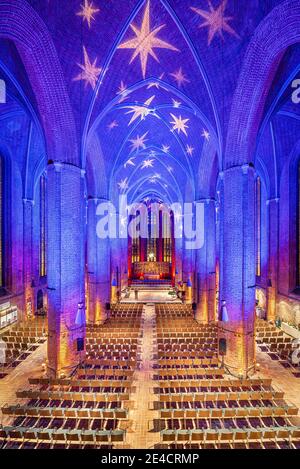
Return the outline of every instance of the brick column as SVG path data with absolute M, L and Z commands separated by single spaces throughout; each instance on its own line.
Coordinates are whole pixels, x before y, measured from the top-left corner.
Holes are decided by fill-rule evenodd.
M 47 262 L 48 298 L 48 374 L 53 377 L 71 374 L 80 361 L 80 354 L 77 350 L 77 339 L 85 337 L 84 310 L 85 306 L 84 287 L 84 245 L 83 241 L 84 229 L 84 183 L 83 174 L 80 168 L 64 163 L 49 164 L 47 171 L 48 178 L 47 193 Z
M 254 167 L 246 165 L 226 169 L 224 176 L 224 198 L 223 261 L 222 296 L 221 301 L 225 301 L 228 315 L 228 322 L 219 321 L 218 334 L 219 338 L 226 338 L 227 352 L 224 358 L 225 367 L 235 376 L 247 376 L 253 369 L 255 365 L 255 340 L 254 336 L 255 320 L 255 186 Z
M 182 253 L 182 279 L 184 283 L 186 283 L 193 280 L 194 262 L 195 258 L 193 249 L 188 249 L 187 245 L 187 241 L 188 241 L 185 236 L 185 231 L 183 231 Z M 188 213 L 184 213 L 187 218 L 194 214 L 192 213 L 194 212 L 190 212 Z M 187 223 L 185 219 L 183 223 Z
M 171 270 L 172 286 L 174 287 L 176 283 L 176 242 L 174 232 L 174 215 L 175 214 L 171 213 L 170 220 L 171 237 L 172 243 L 172 251 L 171 266 Z
M 204 203 L 204 244 L 201 249 L 197 250 L 197 269 L 199 282 L 198 289 L 197 308 L 195 317 L 198 321 L 206 323 L 211 322 L 216 320 L 216 270 L 216 223 L 215 200 L 210 198 L 198 200 L 198 202 Z
M 98 204 L 102 202 L 107 202 L 107 200 L 96 198 L 88 198 L 88 216 L 87 239 L 87 262 L 88 296 L 88 322 L 92 324 L 97 324 L 106 320 L 107 316 L 106 305 L 110 300 L 110 254 L 109 239 L 100 239 L 97 235 L 97 217 L 96 212 Z
M 268 265 L 267 294 L 267 319 L 270 321 L 274 321 L 276 316 L 276 303 L 278 287 L 278 267 L 279 245 L 279 199 L 275 198 L 267 201 L 268 208 L 269 226 L 269 242 Z
M 218 290 L 217 307 L 219 313 L 221 301 L 220 300 L 223 296 L 222 292 L 223 282 L 223 264 L 224 266 L 223 257 L 224 253 L 223 246 L 224 236 L 223 238 L 224 221 L 224 209 L 223 211 L 224 203 L 224 173 L 220 171 L 219 175 L 219 179 L 218 208 L 219 208 L 218 213 L 216 230 L 216 289 Z
M 158 221 L 159 224 L 158 229 L 158 239 L 156 240 L 157 242 L 157 259 L 159 262 L 163 262 L 163 223 L 162 210 L 159 210 L 159 214 Z
M 29 199 L 23 199 L 23 225 L 24 229 L 23 238 L 23 261 L 24 283 L 24 310 L 25 318 L 28 318 L 34 314 L 34 296 L 32 288 L 33 270 L 33 211 L 34 201 Z

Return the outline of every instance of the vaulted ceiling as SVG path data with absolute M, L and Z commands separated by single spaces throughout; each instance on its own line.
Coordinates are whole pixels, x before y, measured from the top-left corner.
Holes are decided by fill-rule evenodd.
M 61 64 L 75 119 L 83 168 L 94 172 L 93 178 L 102 182 L 103 194 L 113 197 L 125 192 L 131 201 L 154 195 L 168 202 L 183 199 L 193 199 L 199 195 L 199 168 L 222 169 L 227 128 L 232 100 L 246 49 L 257 26 L 273 7 L 279 4 L 278 0 L 242 2 L 237 0 L 132 0 L 125 1 L 73 0 L 68 2 L 31 0 L 30 3 L 44 21 L 52 36 Z M 13 113 L 14 125 L 27 125 L 39 141 L 29 153 L 43 159 L 42 141 L 34 95 L 14 46 L 7 41 L 1 40 L 0 69 L 9 79 L 9 101 L 5 109 L 1 107 L 1 114 Z M 283 119 L 292 119 L 299 109 L 294 109 L 284 93 L 284 85 L 296 70 L 299 52 L 296 46 L 284 56 L 282 68 L 277 75 L 277 85 L 271 90 L 266 109 L 266 124 L 261 133 L 258 148 L 259 159 L 273 161 L 275 149 L 270 149 L 272 125 L 279 129 Z M 281 117 L 281 123 L 274 120 L 279 113 Z M 32 167 L 37 167 L 40 162 L 34 161 Z

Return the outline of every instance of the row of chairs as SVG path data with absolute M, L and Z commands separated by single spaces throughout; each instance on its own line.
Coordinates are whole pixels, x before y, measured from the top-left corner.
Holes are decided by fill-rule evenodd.
M 270 429 L 266 428 L 240 429 L 236 430 L 224 429 L 192 430 L 165 430 L 161 432 L 161 437 L 163 442 L 181 442 L 183 441 L 188 442 L 199 441 L 204 442 L 208 441 L 233 443 L 238 442 L 246 443 L 247 446 L 250 441 L 259 443 L 267 441 L 287 440 L 291 442 L 295 441 L 298 448 L 300 435 L 300 427 L 293 427 L 289 428 L 285 427 L 279 427 Z
M 153 419 L 153 430 L 160 433 L 161 441 L 158 447 L 171 448 L 195 446 L 203 448 L 210 447 L 219 448 L 224 447 L 235 448 L 239 446 L 247 448 L 256 447 L 266 447 L 275 441 L 277 446 L 296 447 L 300 441 L 300 422 L 298 416 L 298 409 L 284 401 L 284 393 L 274 388 L 270 379 L 234 379 L 225 375 L 224 369 L 219 367 L 217 352 L 217 325 L 199 325 L 187 315 L 171 321 L 172 305 L 167 312 L 160 308 L 160 315 L 157 320 L 155 345 L 157 350 L 154 378 L 155 384 L 153 390 L 156 399 L 152 408 L 159 412 L 159 417 Z M 268 330 L 268 341 L 273 342 L 275 336 Z M 280 340 L 283 341 L 283 335 L 279 334 Z
M 140 341 L 143 319 L 140 307 L 120 307 L 114 306 L 112 317 L 100 326 L 87 326 L 86 355 L 73 376 L 69 378 L 29 378 L 29 388 L 17 390 L 16 395 L 20 405 L 15 406 L 7 405 L 2 410 L 4 419 L 0 437 L 4 445 L 21 447 L 28 444 L 38 448 L 42 444 L 52 448 L 57 446 L 64 447 L 107 447 L 123 445 L 129 423 L 128 417 L 131 395 L 134 390 L 132 384 L 133 374 L 139 362 Z
M 33 319 L 31 320 L 27 320 L 23 322 L 19 322 L 13 325 L 3 333 L 0 336 L 0 340 L 5 343 L 5 357 L 4 361 L 2 360 L 0 371 L 0 376 L 4 377 L 24 360 L 30 356 L 32 352 L 36 350 L 39 346 L 47 340 L 47 331 L 45 321 L 38 319 Z

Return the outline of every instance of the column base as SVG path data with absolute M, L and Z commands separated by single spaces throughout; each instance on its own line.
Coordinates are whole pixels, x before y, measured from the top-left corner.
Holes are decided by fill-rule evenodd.
M 46 372 L 47 376 L 50 378 L 54 378 L 54 379 L 67 377 L 72 376 L 81 361 L 79 361 L 75 366 L 75 364 L 57 369 L 50 367 L 47 363 Z
M 232 375 L 239 378 L 246 378 L 255 373 L 256 369 L 255 342 L 255 335 L 253 331 L 245 331 L 242 324 L 238 325 L 236 324 L 230 325 L 230 322 L 223 325 L 218 324 L 218 343 L 219 363 Z
M 208 317 L 207 312 L 201 303 L 198 303 L 196 309 L 195 316 L 195 320 L 199 323 L 204 324 L 208 324 Z
M 267 314 L 266 316 L 268 321 L 272 321 L 275 322 L 276 316 L 276 291 L 274 287 L 269 287 L 267 291 Z

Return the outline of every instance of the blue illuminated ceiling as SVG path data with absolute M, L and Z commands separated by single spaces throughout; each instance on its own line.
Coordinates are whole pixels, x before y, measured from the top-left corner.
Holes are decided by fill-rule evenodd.
M 199 187 L 208 172 L 222 169 L 227 128 L 234 91 L 236 87 L 246 49 L 258 24 L 279 1 L 275 0 L 269 2 L 225 0 L 113 0 L 102 2 L 96 0 L 48 1 L 30 0 L 30 4 L 43 19 L 53 39 L 62 68 L 67 90 L 71 101 L 81 153 L 82 165 L 97 183 L 96 195 L 115 197 L 120 193 L 127 193 L 131 202 L 152 195 L 167 201 L 193 199 L 202 193 Z M 38 114 L 34 97 L 35 91 L 28 82 L 16 48 L 7 41 L 1 40 L 0 66 L 10 72 L 10 101 L 7 106 L 14 106 L 19 113 L 24 112 L 28 120 L 34 123 L 30 144 L 36 151 L 26 151 L 32 158 L 41 158 L 43 142 L 42 133 L 38 128 Z M 282 124 L 282 117 L 291 112 L 283 98 L 273 106 L 285 83 L 295 70 L 299 61 L 295 51 L 286 56 L 277 78 L 277 87 L 272 87 L 266 109 L 266 124 L 259 141 L 259 158 L 267 168 L 274 161 L 274 150 L 269 143 Z M 281 112 L 281 123 L 273 119 L 273 128 L 269 127 L 272 117 Z M 36 160 L 31 162 L 32 168 L 40 168 L 41 162 Z

